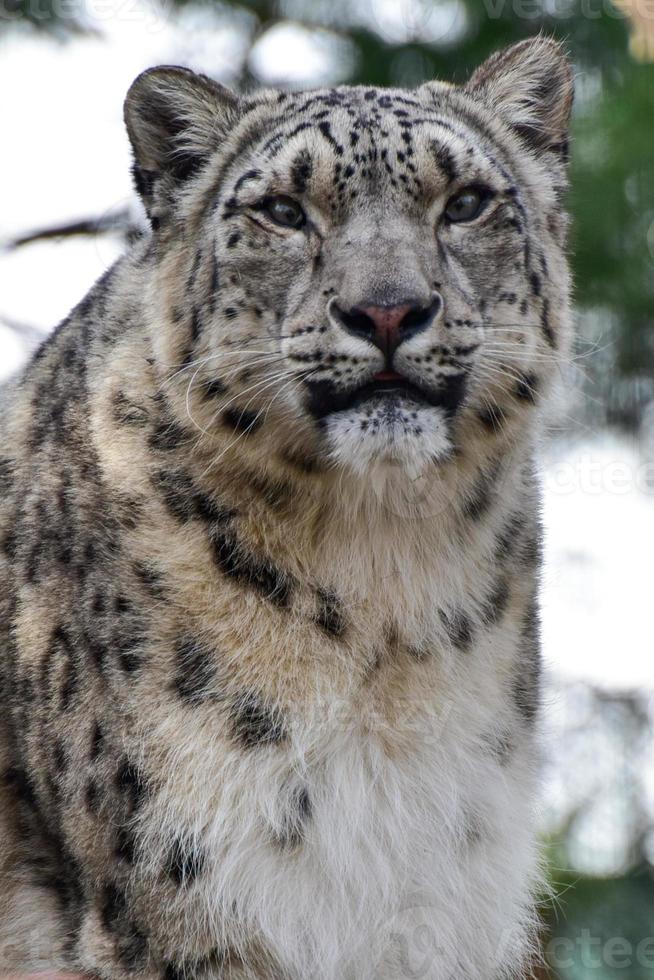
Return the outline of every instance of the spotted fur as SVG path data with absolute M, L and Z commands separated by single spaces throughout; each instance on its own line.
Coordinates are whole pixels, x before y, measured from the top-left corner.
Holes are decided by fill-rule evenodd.
M 0 764 L 0 957 L 10 971 L 59 967 L 109 980 L 390 980 L 405 976 L 507 980 L 523 976 L 535 946 L 538 867 L 532 818 L 539 726 L 538 575 L 539 497 L 533 454 L 571 344 L 563 201 L 571 71 L 557 45 L 536 38 L 494 56 L 461 88 L 436 81 L 411 91 L 345 87 L 290 94 L 266 90 L 243 98 L 181 68 L 156 69 L 137 78 L 125 103 L 137 185 L 153 228 L 92 289 L 4 394 L 0 449 Z M 370 341 L 366 309 L 411 309 L 403 341 L 391 355 Z M 485 207 L 470 222 L 454 223 L 445 216 L 454 194 L 483 186 Z M 274 223 L 269 200 L 277 194 L 297 200 L 307 218 L 300 228 Z M 404 379 L 384 387 L 378 373 Z

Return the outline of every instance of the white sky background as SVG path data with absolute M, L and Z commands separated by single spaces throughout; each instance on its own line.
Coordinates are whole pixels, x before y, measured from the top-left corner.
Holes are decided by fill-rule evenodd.
M 60 44 L 26 34 L 8 34 L 0 44 L 0 131 L 4 135 L 0 170 L 0 242 L 14 234 L 119 208 L 132 200 L 129 150 L 122 124 L 122 100 L 137 72 L 156 63 L 184 63 L 228 82 L 241 65 L 251 24 L 247 13 L 238 25 L 189 8 L 183 14 L 162 16 L 139 0 L 96 0 L 96 12 L 90 16 L 101 35 Z M 555 673 L 569 679 L 582 678 L 610 688 L 654 688 L 651 615 L 654 548 L 654 465 L 648 468 L 641 448 L 605 435 L 553 447 L 545 468 L 547 547 L 544 605 L 544 654 Z M 0 255 L 0 315 L 47 330 L 61 319 L 119 253 L 120 245 L 107 236 L 94 241 L 77 239 L 64 244 L 38 244 Z M 267 83 L 316 84 L 337 77 L 353 52 L 327 30 L 311 34 L 297 26 L 276 29 L 261 39 L 251 56 L 250 69 Z M 367 0 L 367 9 L 380 29 L 395 41 L 423 8 L 423 0 Z M 11 331 L 0 326 L 0 378 L 14 371 L 25 355 Z M 450 39 L 462 28 L 455 1 L 442 7 L 447 22 L 430 24 L 435 34 L 449 32 Z

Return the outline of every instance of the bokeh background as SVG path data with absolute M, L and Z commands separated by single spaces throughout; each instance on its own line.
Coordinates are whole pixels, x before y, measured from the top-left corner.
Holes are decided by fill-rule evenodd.
M 9 375 L 144 226 L 129 179 L 129 151 L 121 120 L 122 98 L 135 74 L 156 63 L 183 63 L 243 90 L 261 84 L 292 88 L 339 82 L 414 85 L 434 76 L 459 82 L 495 48 L 541 31 L 562 38 L 574 59 L 577 81 L 572 143 L 571 240 L 576 287 L 578 338 L 568 406 L 543 453 L 547 542 L 544 588 L 544 648 L 548 666 L 546 768 L 542 829 L 547 846 L 552 894 L 542 897 L 548 932 L 543 977 L 562 980 L 643 980 L 654 977 L 654 631 L 652 627 L 654 539 L 654 0 L 304 0 L 0 0 L 0 378 Z

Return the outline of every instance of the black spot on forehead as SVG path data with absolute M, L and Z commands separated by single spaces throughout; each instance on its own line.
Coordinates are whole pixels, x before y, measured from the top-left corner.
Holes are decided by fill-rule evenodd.
M 440 107 L 430 105 L 399 91 L 380 89 L 345 88 L 314 93 L 288 107 L 282 116 L 276 112 L 259 152 L 270 159 L 275 157 L 299 134 L 305 132 L 319 133 L 337 158 L 346 155 L 346 146 L 355 163 L 374 162 L 378 157 L 378 142 L 388 141 L 390 145 L 401 139 L 405 156 L 412 156 L 414 152 L 414 132 L 417 127 L 435 126 L 455 134 L 469 144 L 478 142 L 476 131 L 460 120 L 456 111 L 452 111 L 452 119 L 444 118 Z M 445 149 L 442 164 L 450 176 L 454 178 L 454 159 Z M 359 153 L 358 143 L 364 131 L 372 145 L 366 152 Z M 304 115 L 310 117 L 295 123 L 296 118 Z M 294 160 L 291 173 L 296 173 Z
M 451 151 L 448 147 L 436 140 L 430 141 L 430 149 L 437 164 L 443 171 L 449 181 L 453 181 L 457 179 L 458 174 L 455 160 Z
M 236 194 L 244 184 L 250 181 L 258 179 L 261 177 L 261 171 L 257 169 L 250 169 L 240 176 L 236 182 L 233 189 Z
M 551 348 L 556 349 L 557 345 L 557 339 L 552 326 L 550 318 L 549 302 L 546 298 L 543 302 L 541 312 L 541 325 L 544 336 L 548 344 Z
M 494 554 L 494 559 L 499 562 L 505 561 L 513 556 L 521 540 L 521 538 L 527 524 L 527 518 L 523 513 L 519 513 L 511 514 L 497 537 Z
M 78 688 L 79 679 L 75 662 L 71 659 L 66 664 L 64 670 L 60 691 L 60 708 L 62 712 L 67 711 L 71 704 L 71 701 L 76 693 Z
M 290 130 L 283 129 L 276 132 L 268 139 L 261 148 L 260 153 L 267 155 L 272 159 L 277 155 L 287 142 L 302 132 L 313 129 L 313 122 L 305 121 L 300 123 Z
M 308 182 L 311 178 L 313 167 L 313 163 L 311 155 L 307 150 L 302 150 L 297 154 L 292 163 L 291 170 L 291 176 L 294 188 L 297 193 L 301 194 L 306 191 Z
M 344 146 L 333 136 L 330 123 L 326 121 L 323 121 L 319 123 L 318 129 L 330 145 L 337 156 L 342 156 L 344 152 Z

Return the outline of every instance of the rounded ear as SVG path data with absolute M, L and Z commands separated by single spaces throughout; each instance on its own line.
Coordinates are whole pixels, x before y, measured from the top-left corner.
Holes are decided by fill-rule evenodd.
M 229 132 L 239 118 L 239 99 L 231 91 L 208 77 L 178 66 L 163 66 L 147 70 L 137 77 L 129 89 L 124 106 L 124 118 L 134 155 L 134 176 L 137 189 L 152 219 L 157 187 L 163 180 L 169 185 L 182 183 L 198 170 Z
M 464 88 L 469 95 L 482 101 L 508 123 L 528 145 L 540 152 L 556 152 L 565 157 L 567 153 L 567 137 L 574 92 L 574 82 L 572 68 L 562 46 L 553 39 L 538 36 L 518 43 L 493 55 L 476 70 Z
M 182 181 L 194 169 L 194 161 L 200 161 L 217 148 L 221 135 L 225 134 L 238 115 L 238 97 L 231 91 L 208 77 L 178 66 L 162 66 L 147 70 L 137 77 L 129 89 L 124 106 L 124 118 L 137 163 L 145 169 L 156 172 L 169 172 Z

